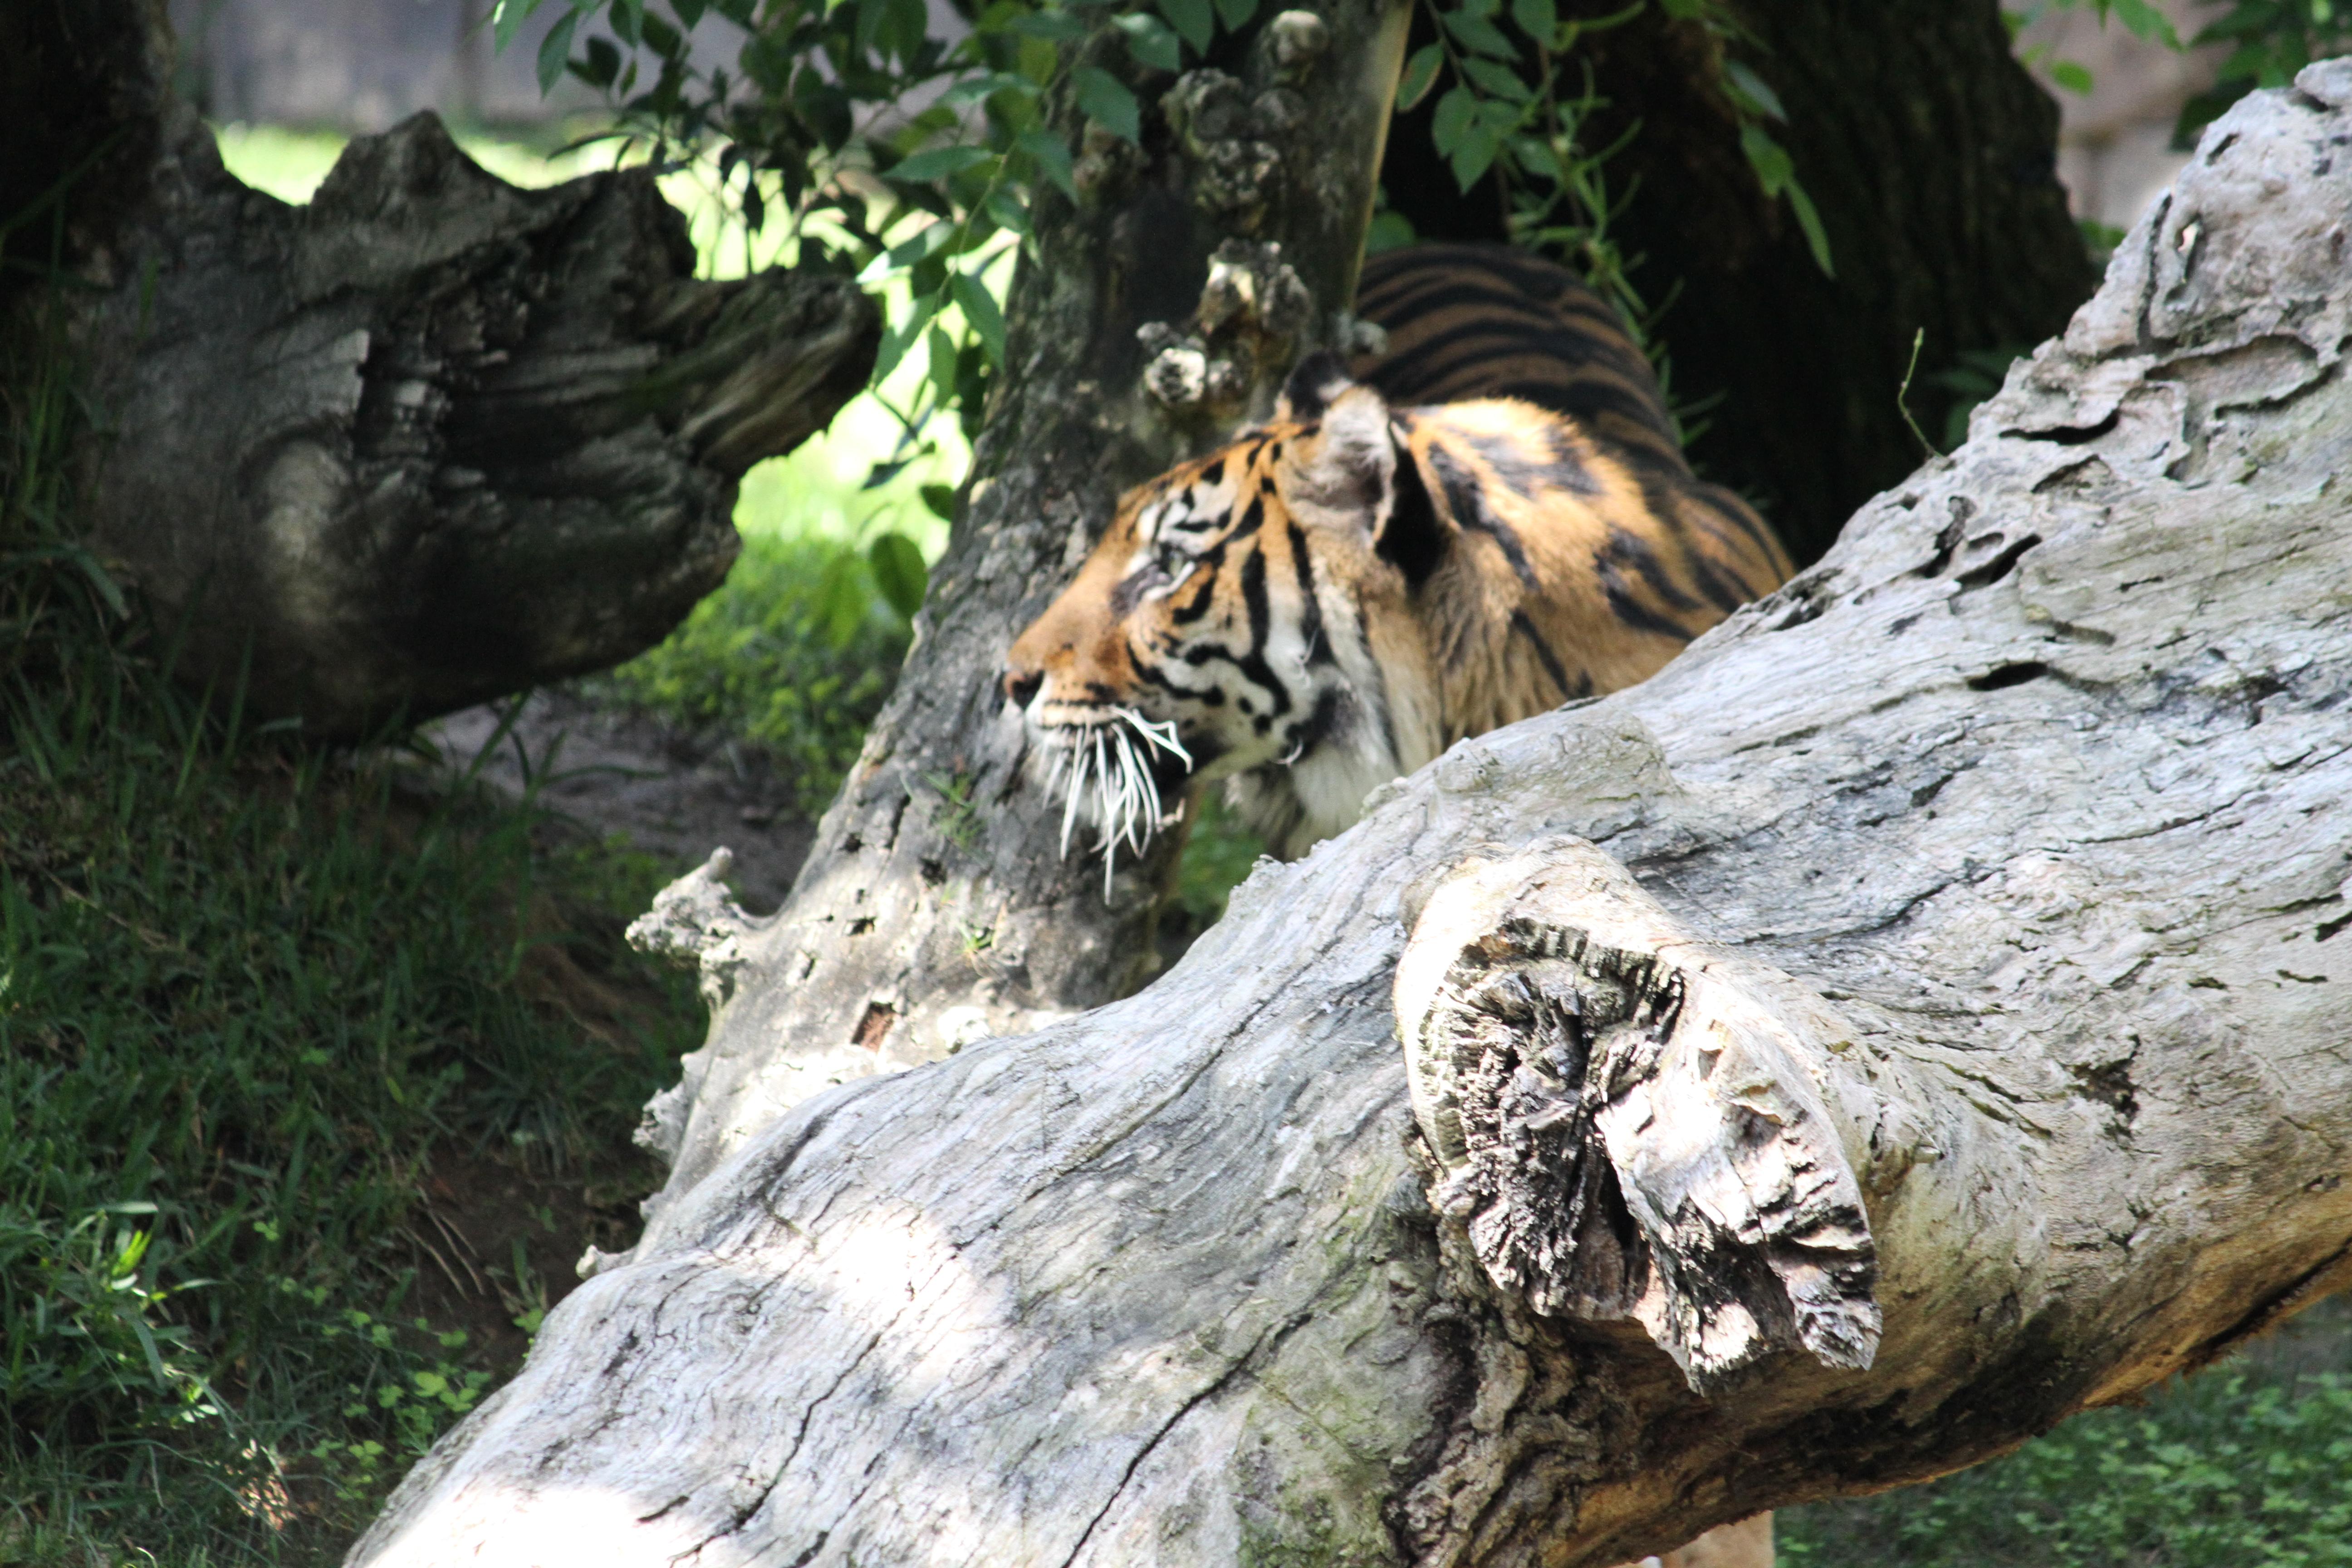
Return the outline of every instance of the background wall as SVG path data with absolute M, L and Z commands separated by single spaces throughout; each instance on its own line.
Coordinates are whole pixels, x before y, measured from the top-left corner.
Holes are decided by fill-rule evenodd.
M 2185 163 L 2188 153 L 2170 149 L 2174 121 L 2184 102 L 2210 86 L 2227 47 L 2208 47 L 2181 55 L 2135 37 L 2117 22 L 2103 28 L 2086 5 L 2044 16 L 2025 29 L 2017 42 L 2036 75 L 2060 105 L 2063 119 L 2058 174 L 2070 194 L 2074 215 L 2126 229 Z M 2156 0 L 2184 40 L 2222 13 L 2222 6 L 2196 0 Z M 2091 71 L 2094 89 L 2087 95 L 2060 88 L 2052 80 L 2052 66 L 2068 60 Z

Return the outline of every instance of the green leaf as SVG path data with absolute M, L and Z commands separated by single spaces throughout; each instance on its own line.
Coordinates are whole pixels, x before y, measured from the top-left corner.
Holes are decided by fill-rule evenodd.
M 1159 9 L 1174 28 L 1197 52 L 1205 53 L 1213 38 L 1214 16 L 1209 0 L 1155 0 Z
M 537 10 L 542 0 L 499 0 L 492 13 L 492 28 L 495 51 L 502 52 L 509 45 L 524 20 Z
M 595 37 L 588 41 L 584 64 L 574 68 L 577 73 L 593 86 L 607 89 L 618 77 L 622 63 L 619 50 L 609 39 Z
M 820 577 L 814 598 L 817 618 L 823 623 L 826 639 L 835 650 L 845 648 L 856 637 L 872 602 L 857 558 L 845 551 L 827 561 Z
M 927 338 L 928 373 L 936 389 L 939 404 L 943 407 L 952 402 L 955 389 L 955 346 L 942 327 L 935 324 L 929 329 Z
M 1407 62 L 1401 79 L 1393 110 L 1402 114 L 1416 108 L 1434 83 L 1444 58 L 1443 44 L 1433 43 L 1418 50 Z
M 963 107 L 1003 92 L 1011 92 L 1024 98 L 1034 98 L 1039 90 L 1038 85 L 1025 77 L 1006 72 L 988 72 L 958 81 L 940 96 L 940 104 L 953 108 Z
M 1495 61 L 1471 57 L 1460 62 L 1464 73 L 1493 97 L 1510 102 L 1523 104 L 1532 98 L 1532 91 L 1511 68 Z
M 1418 237 L 1411 222 L 1402 214 L 1391 211 L 1375 213 L 1368 230 L 1365 249 L 1368 256 L 1413 244 Z
M 1468 87 L 1457 85 L 1447 91 L 1438 101 L 1432 118 L 1432 139 L 1440 154 L 1452 154 L 1473 119 L 1478 100 Z
M 2168 19 L 2147 0 L 2114 0 L 2113 12 L 2135 36 L 2146 40 L 2156 41 L 2177 52 L 2184 47 Z M 2314 11 L 2321 11 L 2321 7 L 2315 5 Z
M 869 380 L 869 387 L 879 387 L 897 368 L 940 309 L 940 301 L 936 296 L 921 296 L 913 300 L 907 319 L 885 334 L 878 348 L 875 367 Z
M 1524 172 L 1556 185 L 1568 184 L 1568 174 L 1562 169 L 1553 148 L 1549 144 L 1533 137 L 1521 136 L 1511 140 L 1510 148 L 1513 158 Z
M 1109 72 L 1095 67 L 1078 67 L 1071 73 L 1077 102 L 1082 110 L 1110 132 L 1132 142 L 1139 141 L 1140 118 L 1139 102 L 1131 90 Z
M 1220 19 L 1228 32 L 1237 32 L 1253 18 L 1258 7 L 1258 0 L 1214 0 L 1215 7 Z
M 1789 154 L 1759 125 L 1751 123 L 1742 128 L 1741 142 L 1743 151 L 1757 175 L 1764 195 L 1769 198 L 1777 198 L 1792 175 L 1793 166 Z
M 1056 138 L 1041 128 L 1023 132 L 1016 144 L 1033 158 L 1048 179 L 1074 202 L 1076 198 L 1072 161 L 1068 149 Z
M 1082 21 L 1066 12 L 1054 10 L 1033 13 L 1018 17 L 1008 25 L 1005 30 L 1021 37 L 1038 38 L 1052 42 L 1074 41 L 1086 36 L 1087 28 Z
M 1450 163 L 1460 188 L 1466 193 L 1487 172 L 1500 149 L 1504 131 L 1484 115 L 1475 118 L 1466 130 L 1452 155 Z
M 690 30 L 699 22 L 706 7 L 706 0 L 668 0 L 671 9 L 684 27 Z
M 955 487 L 944 484 L 929 484 L 920 487 L 919 493 L 926 507 L 935 515 L 945 521 L 952 521 L 954 517 Z
M 905 534 L 892 531 L 877 536 L 868 547 L 868 564 L 884 600 L 905 617 L 911 618 L 920 607 L 927 584 L 928 571 L 919 549 Z
M 970 273 L 958 272 L 951 280 L 951 291 L 967 321 L 982 344 L 992 363 L 1000 368 L 1003 366 L 1005 323 L 1000 307 L 982 281 Z
M 1829 241 L 1816 208 L 1801 184 L 1792 178 L 1786 182 L 1785 195 L 1798 220 L 1814 260 L 1825 277 L 1835 278 Z
M 1724 66 L 1726 75 L 1736 92 L 1758 111 L 1777 121 L 1785 122 L 1787 118 L 1784 107 L 1773 89 L 1746 65 L 1738 61 L 1727 59 Z
M 567 12 L 554 26 L 542 42 L 537 55 L 537 77 L 542 95 L 549 92 L 564 73 L 569 58 L 569 53 L 579 17 L 577 12 Z
M 1516 59 L 1517 52 L 1499 29 L 1485 18 L 1465 10 L 1441 13 L 1441 19 L 1446 27 L 1463 46 L 1478 53 L 1507 60 Z
M 1549 46 L 1559 28 L 1555 0 L 1511 0 L 1511 14 L 1514 20 L 1522 31 L 1539 47 Z
M 640 41 L 646 0 L 612 0 L 609 15 L 612 30 L 622 42 L 635 47 Z
M 1137 11 L 1114 17 L 1113 22 L 1127 37 L 1129 52 L 1136 60 L 1148 67 L 1171 72 L 1181 68 L 1181 39 L 1158 17 Z
M 1011 191 L 1000 189 L 990 194 L 985 200 L 984 208 L 990 217 L 1002 228 L 1024 238 L 1028 237 L 1032 232 L 1028 211 L 1018 197 Z
M 2061 60 L 2053 63 L 2048 69 L 2053 82 L 2062 89 L 2081 95 L 2089 95 L 2094 89 L 2093 72 L 2077 61 Z
M 952 176 L 988 163 L 999 155 L 983 147 L 961 145 L 938 148 L 917 153 L 903 160 L 886 172 L 886 177 L 895 181 L 927 183 Z

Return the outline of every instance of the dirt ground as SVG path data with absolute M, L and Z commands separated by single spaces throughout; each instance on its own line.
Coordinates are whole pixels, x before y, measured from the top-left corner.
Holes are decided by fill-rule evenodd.
M 542 804 L 599 837 L 617 832 L 682 876 L 720 845 L 734 850 L 738 893 L 752 913 L 771 912 L 781 904 L 813 841 L 813 825 L 793 815 L 793 786 L 759 755 L 732 743 L 699 740 L 649 718 L 599 710 L 567 691 L 542 691 L 528 698 L 507 734 L 487 754 L 504 718 L 504 706 L 470 709 L 440 721 L 426 731 L 453 770 L 461 773 L 479 759 L 479 777 L 518 798 L 537 779 Z

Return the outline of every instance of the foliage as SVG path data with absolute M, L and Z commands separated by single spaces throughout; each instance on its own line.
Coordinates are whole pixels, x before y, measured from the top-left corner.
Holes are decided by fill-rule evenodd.
M 1212 787 L 1202 792 L 1197 807 L 1199 816 L 1187 837 L 1180 864 L 1175 905 L 1194 931 L 1205 930 L 1222 918 L 1231 891 L 1245 879 L 1265 851 L 1262 842 L 1225 805 L 1221 789 Z
M 1066 89 L 1094 135 L 1133 143 L 1143 136 L 1142 104 L 1121 73 L 1171 72 L 1211 59 L 1258 16 L 1261 0 L 999 0 L 963 8 L 969 33 L 939 37 L 919 0 L 665 0 L 667 16 L 642 0 L 553 0 L 567 7 L 540 51 L 543 84 L 568 71 L 614 95 L 621 122 L 612 136 L 663 163 L 708 158 L 751 231 L 780 222 L 798 259 L 905 287 L 874 371 L 877 388 L 920 343 L 929 374 L 900 417 L 912 433 L 932 414 L 952 410 L 975 430 L 990 378 L 1003 367 L 1003 260 L 1030 239 L 1033 202 L 1049 187 L 1076 199 L 1073 154 L 1044 121 L 1046 94 Z M 1407 110 L 1445 82 L 1432 125 L 1437 146 L 1465 189 L 1492 170 L 1507 192 L 1517 241 L 1573 260 L 1638 323 L 1649 315 L 1608 232 L 1617 212 L 1601 171 L 1611 151 L 1583 144 L 1584 120 L 1600 104 L 1577 54 L 1582 40 L 1643 15 L 1652 0 L 1593 19 L 1561 18 L 1552 0 L 1425 0 L 1438 37 L 1407 62 L 1396 102 Z M 1786 117 L 1773 89 L 1733 52 L 1751 45 L 1719 0 L 1655 0 L 1669 16 L 1706 29 L 1722 60 L 1722 93 L 1738 125 L 1741 148 L 1768 199 L 1787 201 L 1823 271 L 1832 265 L 1821 219 L 1769 127 Z M 697 67 L 688 35 L 705 17 L 722 18 L 742 33 L 733 70 Z M 492 24 L 501 47 L 545 0 L 498 0 Z M 1119 41 L 1114 55 L 1075 46 L 1105 21 Z M 1391 213 L 1373 237 L 1382 247 L 1408 237 Z M 601 19 L 604 31 L 571 54 L 582 24 Z
M 1916 1568 L 2100 1568 L 2128 1563 L 2151 1568 L 2313 1568 L 2352 1563 L 2352 1383 L 2337 1373 L 2294 1380 L 2237 1367 L 2176 1383 L 2141 1409 L 2116 1408 L 2084 1415 L 2002 1459 L 1928 1484 L 1862 1500 L 1783 1510 L 1778 1520 L 1780 1555 L 1793 1568 L 1873 1568 L 1892 1561 Z
M 740 737 L 765 748 L 794 780 L 798 808 L 813 817 L 831 798 L 892 688 L 909 640 L 910 594 L 919 592 L 921 563 L 898 533 L 884 533 L 864 552 L 847 542 L 818 536 L 793 538 L 751 532 L 725 587 L 704 600 L 666 641 L 631 662 L 583 683 L 583 690 L 600 701 L 656 714 L 688 729 Z
M 146 625 L 78 542 L 66 444 L 79 413 L 57 342 L 31 331 L 0 363 L 0 1563 L 146 1560 L 184 1563 L 320 1560 L 373 1509 L 387 1481 L 478 1396 L 488 1374 L 401 1305 L 413 1285 L 409 1234 L 422 1173 L 436 1144 L 487 1145 L 554 1163 L 618 1144 L 699 1023 L 689 984 L 638 965 L 618 942 L 619 910 L 641 906 L 656 878 L 535 842 L 533 816 L 418 788 L 398 758 L 327 752 L 243 719 L 233 691 L 205 704 L 171 683 L 172 638 Z M 632 986 L 623 1011 L 589 1006 L 589 970 Z
M 1635 0 L 1612 15 L 1590 19 L 1559 18 L 1554 0 L 1511 0 L 1507 16 L 1501 0 L 1459 0 L 1449 9 L 1427 0 L 1438 36 L 1406 62 L 1396 100 L 1400 112 L 1414 107 L 1444 79 L 1451 82 L 1433 113 L 1432 136 L 1465 192 L 1491 169 L 1506 191 L 1516 241 L 1575 261 L 1594 287 L 1616 299 L 1635 321 L 1649 313 L 1625 277 L 1626 262 L 1608 238 L 1608 223 L 1622 206 L 1607 195 L 1602 168 L 1616 147 L 1593 149 L 1583 139 L 1583 121 L 1599 106 L 1589 68 L 1579 68 L 1577 48 L 1585 38 L 1623 26 L 1646 11 L 1648 0 Z M 1774 89 L 1728 50 L 1751 43 L 1717 0 L 1658 0 L 1668 16 L 1706 29 L 1722 57 L 1722 90 L 1740 126 L 1741 147 L 1768 200 L 1786 199 L 1821 268 L 1832 271 L 1827 236 L 1786 152 L 1766 128 L 1786 117 Z

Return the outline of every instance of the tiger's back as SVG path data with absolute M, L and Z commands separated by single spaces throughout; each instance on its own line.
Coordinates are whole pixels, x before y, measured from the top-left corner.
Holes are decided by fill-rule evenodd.
M 1129 493 L 1078 577 L 1012 647 L 1004 684 L 1044 750 L 1135 748 L 1122 778 L 1149 773 L 1165 798 L 1201 780 L 1224 778 L 1240 810 L 1280 854 L 1292 855 L 1356 820 L 1368 789 L 1428 762 L 1452 742 L 1647 678 L 1702 631 L 1786 579 L 1789 562 L 1768 529 L 1737 497 L 1696 479 L 1681 456 L 1654 376 L 1608 308 L 1558 268 L 1485 247 L 1432 247 L 1368 262 L 1360 311 L 1390 330 L 1389 348 L 1353 379 L 1328 354 L 1301 364 L 1276 419 Z
M 1614 309 L 1564 268 L 1502 246 L 1429 243 L 1367 257 L 1360 279 L 1355 313 L 1384 330 L 1388 341 L 1380 352 L 1358 356 L 1348 367 L 1352 379 L 1375 387 L 1394 406 L 1423 406 L 1490 398 L 1513 398 L 1570 417 L 1606 445 L 1682 473 L 1688 470 L 1657 376 Z

